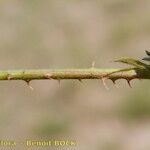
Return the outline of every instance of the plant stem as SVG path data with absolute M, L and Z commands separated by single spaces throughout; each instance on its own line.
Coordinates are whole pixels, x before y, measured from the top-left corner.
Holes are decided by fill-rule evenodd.
M 143 73 L 139 74 L 136 69 L 131 70 L 129 71 L 119 71 L 120 69 L 102 69 L 94 68 L 91 68 L 87 69 L 60 69 L 52 70 L 48 69 L 40 70 L 14 70 L 0 71 L 0 80 L 23 80 L 27 82 L 31 81 L 32 80 L 54 79 L 58 80 L 67 79 L 76 79 L 80 80 L 85 79 L 101 79 L 105 78 L 110 79 L 114 81 L 118 79 L 122 79 L 131 80 L 136 78 L 145 79 L 150 78 L 150 73 L 149 76 L 148 76 L 144 74 Z M 118 70 L 119 72 L 117 72 Z M 117 73 L 114 73 L 115 72 Z

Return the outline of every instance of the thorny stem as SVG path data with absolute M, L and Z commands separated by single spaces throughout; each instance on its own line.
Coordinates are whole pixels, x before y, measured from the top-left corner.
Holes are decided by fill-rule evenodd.
M 34 80 L 53 79 L 57 80 L 70 79 L 76 79 L 80 80 L 85 79 L 101 79 L 105 78 L 110 79 L 113 81 L 117 80 L 118 79 L 124 79 L 129 80 L 138 78 L 143 79 L 149 79 L 150 77 L 150 73 L 148 76 L 144 71 L 142 72 L 135 69 L 128 71 L 122 71 L 121 73 L 120 69 L 102 69 L 94 68 L 91 68 L 87 69 L 67 69 L 49 70 L 50 69 L 44 70 L 16 70 L 0 71 L 0 80 L 23 80 L 27 82 L 32 81 L 30 80 Z M 120 72 L 117 72 L 118 71 Z
M 122 69 L 102 69 L 96 68 L 94 67 L 95 63 L 95 62 L 92 63 L 92 67 L 87 69 L 59 69 L 53 70 L 49 69 L 41 70 L 43 69 L 36 70 L 38 69 L 32 70 L 0 70 L 0 80 L 22 80 L 26 81 L 29 86 L 32 90 L 32 88 L 30 85 L 30 81 L 35 80 L 54 79 L 59 81 L 65 79 L 77 79 L 80 81 L 82 81 L 84 79 L 101 79 L 103 84 L 106 86 L 105 81 L 105 79 L 109 79 L 113 81 L 114 84 L 116 80 L 121 79 L 126 79 L 130 87 L 130 81 L 133 79 L 150 79 L 150 65 L 148 64 L 146 64 L 138 60 L 131 58 L 123 58 L 114 61 L 124 63 L 132 66 L 133 67 Z M 150 61 L 150 52 L 148 51 L 146 51 L 147 57 L 143 58 L 143 60 Z

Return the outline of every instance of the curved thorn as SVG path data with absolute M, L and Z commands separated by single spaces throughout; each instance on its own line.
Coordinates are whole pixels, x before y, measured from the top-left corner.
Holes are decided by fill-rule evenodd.
M 113 81 L 114 87 L 118 88 L 117 83 L 116 85 L 116 80 L 118 79 L 111 79 L 112 83 Z
M 127 80 L 127 82 L 130 88 L 132 88 L 130 81 L 131 83 L 131 80 Z
M 112 84 L 116 84 L 116 79 L 111 79 L 111 81 L 114 83 Z
M 106 83 L 105 80 L 108 78 L 103 78 L 101 79 L 103 86 L 104 84 L 105 89 L 108 90 L 109 90 L 109 88 Z
M 150 52 L 147 50 L 145 50 L 146 54 L 149 56 L 150 56 Z
M 60 84 L 61 79 L 57 79 L 59 86 Z
M 25 80 L 25 81 L 30 89 L 33 90 L 35 89 L 31 86 L 30 81 L 31 80 L 27 81 Z
M 79 82 L 83 83 L 81 79 L 79 79 L 78 78 Z

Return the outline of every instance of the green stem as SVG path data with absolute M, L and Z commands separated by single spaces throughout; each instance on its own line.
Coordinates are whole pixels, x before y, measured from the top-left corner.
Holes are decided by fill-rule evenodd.
M 59 80 L 66 79 L 76 79 L 80 80 L 85 79 L 100 79 L 107 78 L 113 80 L 113 81 L 119 79 L 123 78 L 127 80 L 129 80 L 137 78 L 149 78 L 145 76 L 144 75 L 143 73 L 139 75 L 135 69 L 128 71 L 118 71 L 121 69 L 102 69 L 94 68 L 90 68 L 88 69 L 60 69 L 52 70 L 48 69 L 42 70 L 14 70 L 0 71 L 0 80 L 23 80 L 28 82 L 32 80 L 36 80 L 53 79 Z M 115 72 L 117 73 L 114 73 Z

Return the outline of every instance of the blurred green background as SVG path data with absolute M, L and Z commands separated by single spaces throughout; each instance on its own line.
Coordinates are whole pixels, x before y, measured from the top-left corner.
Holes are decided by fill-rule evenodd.
M 92 60 L 96 62 L 96 67 L 103 68 L 116 68 L 121 65 L 110 62 L 114 59 L 127 56 L 140 59 L 145 55 L 144 50 L 150 48 L 150 1 L 146 0 L 91 0 L 43 0 L 0 0 L 0 69 L 18 69 L 23 68 L 27 69 L 62 68 L 86 68 L 91 67 Z M 146 150 L 150 149 L 150 94 L 149 81 L 142 81 L 136 80 L 132 82 L 133 89 L 128 87 L 126 81 L 122 80 L 117 80 L 117 89 L 110 81 L 106 81 L 111 90 L 106 91 L 99 80 L 86 80 L 82 84 L 75 80 L 70 81 L 62 81 L 60 85 L 55 81 L 32 81 L 31 84 L 34 88 L 32 92 L 23 81 L 0 81 L 0 139 L 13 140 L 37 139 L 41 140 L 52 139 L 63 139 L 76 140 L 77 146 L 63 149 L 92 150 Z M 21 146 L 17 149 L 27 149 Z M 43 149 L 55 149 L 53 147 Z

